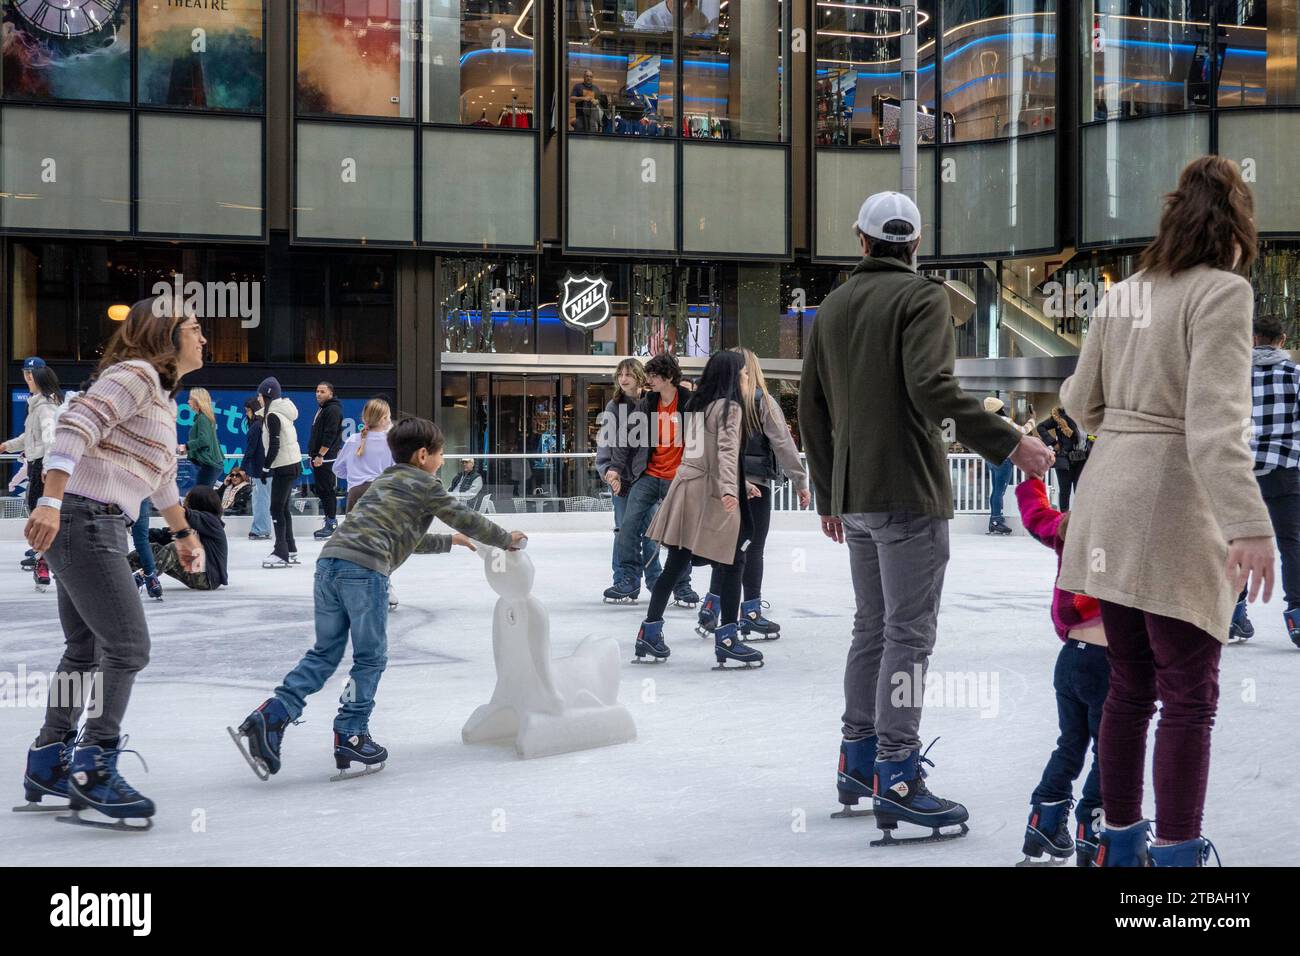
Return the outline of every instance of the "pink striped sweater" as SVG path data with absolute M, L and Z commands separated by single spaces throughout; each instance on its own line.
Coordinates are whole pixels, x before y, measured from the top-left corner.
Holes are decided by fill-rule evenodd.
M 60 470 L 71 475 L 64 492 L 120 507 L 133 521 L 138 515 L 141 501 L 148 496 L 158 509 L 174 506 L 180 501 L 176 480 L 176 403 L 162 390 L 157 372 L 148 362 L 130 359 L 107 368 L 87 391 L 73 400 L 57 421 L 53 446 L 45 458 L 45 471 Z

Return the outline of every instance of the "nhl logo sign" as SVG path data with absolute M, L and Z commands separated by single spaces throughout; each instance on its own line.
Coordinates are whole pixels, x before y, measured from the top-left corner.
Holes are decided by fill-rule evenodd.
M 611 306 L 609 298 L 610 283 L 601 276 L 567 274 L 563 280 L 560 307 L 561 318 L 568 325 L 581 330 L 592 330 L 603 326 L 611 318 Z

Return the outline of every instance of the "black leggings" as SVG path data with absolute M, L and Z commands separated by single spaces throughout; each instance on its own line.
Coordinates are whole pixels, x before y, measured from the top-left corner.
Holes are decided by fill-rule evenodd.
M 271 515 L 275 533 L 274 554 L 287 561 L 289 554 L 297 552 L 293 534 L 292 515 L 290 505 L 291 493 L 300 473 L 300 465 L 286 465 L 272 470 L 271 495 Z
M 770 527 L 772 508 L 772 495 L 770 483 L 764 482 L 758 484 L 762 492 L 762 497 L 747 499 L 752 528 L 750 544 L 745 553 L 743 577 L 743 596 L 746 601 L 760 599 L 764 572 L 764 548 Z M 722 573 L 715 567 L 711 577 L 709 588 L 710 593 L 721 595 Z
M 742 553 L 736 563 L 726 566 L 713 561 L 711 587 L 720 597 L 720 623 L 735 623 L 738 618 L 742 580 L 745 568 L 745 557 Z M 693 555 L 688 549 L 669 546 L 667 559 L 663 566 L 663 571 L 652 591 L 646 621 L 659 621 L 663 619 L 663 613 L 672 595 L 675 582 L 690 567 Z

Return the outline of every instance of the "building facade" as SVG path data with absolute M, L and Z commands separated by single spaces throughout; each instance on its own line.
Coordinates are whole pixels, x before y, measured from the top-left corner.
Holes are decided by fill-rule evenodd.
M 866 194 L 898 186 L 899 10 L 891 0 L 150 0 L 5 0 L 0 102 L 1 373 L 6 387 L 0 423 L 7 432 L 24 391 L 19 363 L 38 353 L 72 386 L 87 377 L 121 309 L 165 283 L 195 283 L 205 298 L 210 362 L 195 380 L 231 402 L 271 373 L 303 394 L 326 377 L 350 400 L 384 393 L 401 409 L 439 419 L 452 454 L 588 452 L 618 357 L 671 350 L 692 370 L 717 349 L 743 343 L 758 353 L 797 432 L 794 397 L 803 345 L 820 302 L 857 258 L 851 223 Z M 1295 325 L 1300 314 L 1300 191 L 1286 170 L 1300 142 L 1299 0 L 921 0 L 919 46 L 921 265 L 949 280 L 962 381 L 1004 395 L 1019 414 L 1049 404 L 1077 354 L 1085 323 L 1060 292 L 1122 279 L 1155 229 L 1161 199 L 1187 160 L 1214 151 L 1238 160 L 1252 186 L 1264 249 L 1255 278 L 1258 305 Z M 576 463 L 547 473 L 553 493 L 578 492 L 592 478 Z

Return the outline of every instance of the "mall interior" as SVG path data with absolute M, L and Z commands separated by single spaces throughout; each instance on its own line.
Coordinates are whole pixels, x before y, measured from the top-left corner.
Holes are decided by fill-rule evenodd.
M 799 362 L 819 304 L 858 258 L 852 222 L 865 195 L 899 186 L 900 10 L 896 0 L 520 0 L 6 0 L 0 78 L 0 377 L 0 431 L 10 434 L 25 393 L 20 362 L 39 354 L 70 387 L 87 379 L 125 306 L 178 279 L 238 290 L 251 308 L 207 313 L 208 363 L 192 380 L 235 408 L 269 374 L 303 399 L 324 378 L 349 402 L 383 394 L 400 410 L 436 418 L 448 436 L 447 454 L 589 453 L 619 358 L 673 351 L 690 375 L 716 350 L 742 344 L 756 351 L 796 434 Z M 1108 284 L 1129 276 L 1183 164 L 1219 152 L 1239 162 L 1253 189 L 1262 250 L 1253 278 L 1258 309 L 1300 323 L 1300 190 L 1287 172 L 1300 144 L 1299 0 L 920 0 L 918 202 L 925 221 L 920 267 L 948 279 L 961 381 L 972 392 L 1002 396 L 1017 419 L 1047 413 L 1078 352 L 1087 320 L 1048 306 L 1054 284 Z M 583 494 L 594 476 L 575 458 L 558 467 L 515 461 L 498 476 L 527 493 Z

